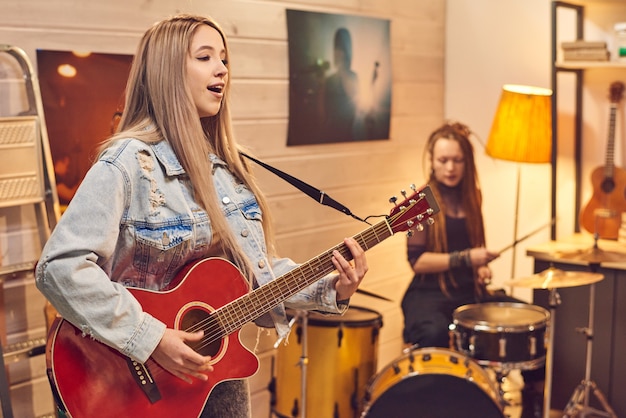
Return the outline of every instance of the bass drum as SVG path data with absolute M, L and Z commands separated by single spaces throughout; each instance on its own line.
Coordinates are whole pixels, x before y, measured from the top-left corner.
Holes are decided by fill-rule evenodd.
M 366 392 L 365 405 L 361 418 L 451 418 L 461 417 L 504 418 L 503 403 L 496 385 L 490 378 L 487 372 L 471 359 L 457 352 L 441 348 L 424 348 L 413 350 L 392 362 L 373 378 Z
M 368 382 L 376 372 L 379 330 L 382 326 L 382 316 L 378 312 L 361 307 L 351 306 L 343 316 L 325 315 L 309 311 L 307 318 L 306 348 L 308 360 L 306 370 L 306 417 L 316 418 L 328 417 L 347 418 L 358 417 L 362 410 L 360 402 L 363 398 Z M 277 350 L 275 382 L 275 404 L 273 411 L 279 418 L 302 417 L 302 392 L 301 361 L 303 353 L 303 321 L 291 312 L 287 314 L 298 319 L 297 325 L 293 328 L 286 344 L 281 344 Z

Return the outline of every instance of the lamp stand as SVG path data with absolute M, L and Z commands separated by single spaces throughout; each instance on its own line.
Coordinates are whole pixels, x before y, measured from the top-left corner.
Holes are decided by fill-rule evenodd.
M 519 204 L 520 200 L 521 178 L 521 165 L 519 162 L 517 165 L 516 194 L 515 204 L 514 227 L 513 236 L 512 253 L 511 276 L 510 278 L 511 280 L 515 278 L 516 259 L 516 249 L 518 241 L 518 226 Z M 511 297 L 513 294 L 513 287 L 511 287 L 510 291 Z

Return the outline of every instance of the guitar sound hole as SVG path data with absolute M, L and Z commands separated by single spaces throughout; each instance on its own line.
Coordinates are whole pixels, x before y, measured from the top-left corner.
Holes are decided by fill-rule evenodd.
M 192 309 L 186 313 L 182 319 L 180 329 L 194 332 L 201 329 L 204 330 L 204 337 L 199 341 L 186 343 L 197 352 L 203 355 L 207 355 L 214 356 L 218 353 L 223 339 L 219 336 L 223 334 L 220 325 L 210 313 L 202 309 Z
M 602 182 L 601 187 L 602 191 L 607 194 L 612 192 L 613 191 L 615 187 L 615 183 L 613 179 L 611 178 L 607 178 Z

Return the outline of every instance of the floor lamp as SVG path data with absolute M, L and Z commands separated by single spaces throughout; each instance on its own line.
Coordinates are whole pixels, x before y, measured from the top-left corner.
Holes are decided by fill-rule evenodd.
M 551 159 L 552 132 L 551 127 L 551 101 L 552 91 L 544 88 L 508 84 L 503 86 L 499 102 L 486 146 L 486 153 L 493 158 L 521 163 L 549 163 Z M 520 192 L 521 164 L 517 164 L 517 171 L 515 212 L 512 250 L 512 262 L 511 279 L 515 278 L 516 246 L 518 242 L 518 219 Z
M 518 242 L 518 218 L 520 194 L 521 163 L 547 163 L 551 162 L 552 144 L 551 113 L 551 103 L 552 91 L 544 88 L 507 84 L 503 86 L 497 110 L 492 125 L 486 148 L 486 153 L 493 158 L 517 162 L 516 194 L 513 242 L 511 246 L 512 250 L 511 280 L 515 278 L 516 247 Z M 544 395 L 544 418 L 549 418 L 552 378 L 553 344 L 550 340 L 546 360 L 546 371 Z M 551 321 L 554 321 L 554 309 L 552 309 Z

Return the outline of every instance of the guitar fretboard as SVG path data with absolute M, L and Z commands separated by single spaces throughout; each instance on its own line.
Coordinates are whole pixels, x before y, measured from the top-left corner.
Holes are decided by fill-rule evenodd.
M 609 126 L 608 135 L 606 156 L 605 165 L 605 178 L 613 178 L 614 174 L 614 143 L 615 131 L 616 119 L 617 103 L 611 103 L 610 110 Z
M 342 256 L 348 260 L 352 260 L 352 255 L 348 247 L 342 243 L 310 260 L 289 272 L 220 308 L 212 314 L 221 325 L 220 330 L 222 334 L 215 337 L 222 338 L 240 328 L 246 323 L 255 319 L 306 287 L 314 283 L 335 270 L 332 260 L 333 250 L 339 251 Z M 361 246 L 366 251 L 394 234 L 387 220 L 384 220 L 353 237 Z

